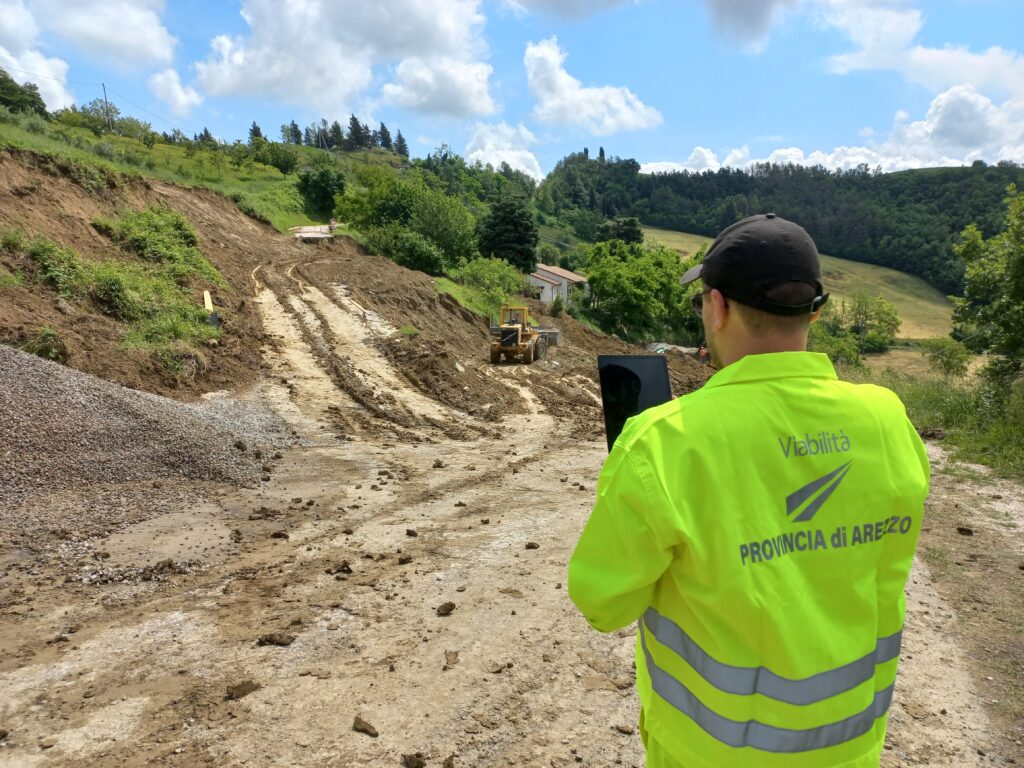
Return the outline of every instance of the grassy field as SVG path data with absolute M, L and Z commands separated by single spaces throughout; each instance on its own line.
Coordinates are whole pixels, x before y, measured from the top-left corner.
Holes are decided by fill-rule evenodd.
M 919 278 L 888 268 L 821 255 L 823 280 L 831 296 L 830 301 L 838 303 L 850 298 L 856 291 L 864 291 L 872 295 L 881 295 L 894 304 L 903 322 L 898 337 L 908 339 L 932 338 L 947 335 L 951 328 L 951 307 L 945 296 Z M 711 238 L 649 227 L 643 227 L 647 241 L 659 243 L 676 250 L 685 256 L 691 256 Z
M 709 245 L 713 238 L 687 233 L 644 226 L 642 227 L 646 241 L 660 244 L 677 251 L 685 258 L 693 256 L 705 243 Z

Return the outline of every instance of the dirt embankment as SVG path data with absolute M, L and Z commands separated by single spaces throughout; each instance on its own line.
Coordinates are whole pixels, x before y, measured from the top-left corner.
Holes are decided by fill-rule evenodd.
M 7 272 L 24 274 L 22 285 L 0 288 L 0 343 L 20 345 L 46 325 L 56 331 L 68 348 L 68 365 L 136 389 L 190 399 L 203 392 L 251 384 L 258 374 L 262 332 L 258 312 L 252 304 L 249 274 L 258 263 L 289 258 L 299 247 L 267 226 L 243 215 L 231 201 L 206 189 L 186 189 L 158 181 L 112 174 L 102 189 L 76 179 L 75 173 L 56 159 L 34 153 L 7 149 L 0 152 L 0 231 L 19 230 L 29 237 L 40 235 L 92 261 L 114 258 L 128 261 L 133 259 L 91 226 L 96 219 L 151 206 L 168 207 L 182 212 L 196 228 L 202 250 L 225 279 L 225 288 L 213 290 L 214 303 L 220 308 L 225 330 L 219 344 L 203 350 L 210 364 L 204 374 L 185 380 L 177 379 L 147 353 L 126 349 L 122 343 L 123 325 L 97 311 L 87 297 L 77 301 L 61 300 L 53 289 L 33 279 L 34 269 L 28 259 L 0 251 L 0 264 Z M 202 304 L 202 295 L 195 295 L 196 304 Z
M 369 342 L 380 348 L 414 387 L 458 411 L 497 419 L 520 408 L 520 398 L 486 374 L 487 320 L 466 310 L 447 295 L 438 295 L 430 277 L 371 255 L 346 237 L 322 246 L 303 246 L 242 214 L 230 200 L 209 190 L 184 188 L 158 181 L 111 175 L 102 190 L 78 181 L 74 172 L 51 157 L 8 149 L 0 153 L 0 230 L 20 230 L 28 236 L 41 235 L 92 260 L 129 257 L 91 225 L 95 219 L 149 206 L 165 206 L 183 213 L 198 232 L 202 249 L 226 280 L 226 287 L 212 292 L 225 326 L 221 342 L 203 352 L 210 362 L 207 371 L 185 381 L 172 376 L 146 353 L 126 349 L 121 342 L 123 326 L 98 312 L 88 300 L 62 301 L 53 289 L 32 279 L 32 264 L 0 251 L 0 267 L 27 275 L 20 286 L 0 288 L 0 343 L 20 344 L 45 325 L 56 330 L 68 347 L 68 365 L 133 388 L 188 399 L 204 392 L 243 387 L 255 382 L 259 369 L 259 349 L 264 340 L 261 317 L 252 299 L 257 286 L 267 284 L 281 296 L 285 312 L 324 324 L 304 290 L 298 293 L 307 306 L 300 312 L 286 296 L 303 284 L 319 292 L 321 303 L 349 302 L 360 311 L 369 310 L 389 324 L 392 331 L 373 334 Z M 562 417 L 579 419 L 580 435 L 597 436 L 602 422 L 593 392 L 596 354 L 638 351 L 634 347 L 594 332 L 565 315 L 551 322 L 562 330 L 564 343 L 549 360 L 525 370 L 522 375 L 532 377 L 546 404 Z M 704 372 L 691 359 L 672 356 L 673 385 L 679 395 L 704 381 Z M 372 411 L 374 396 L 354 393 Z M 351 383 L 356 380 L 339 370 L 336 375 Z M 410 335 L 394 332 L 401 328 L 416 330 Z M 401 413 L 392 413 L 391 419 L 401 423 Z

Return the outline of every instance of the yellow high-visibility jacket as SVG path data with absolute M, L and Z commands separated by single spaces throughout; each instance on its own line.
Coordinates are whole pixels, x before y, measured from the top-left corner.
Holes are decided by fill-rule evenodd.
M 601 472 L 595 505 L 569 564 L 569 596 L 596 629 L 612 632 L 638 620 L 637 683 L 647 735 L 685 768 L 878 766 L 896 674 L 904 615 L 904 589 L 919 534 L 929 479 L 928 456 L 899 399 L 886 388 L 840 382 L 827 356 L 802 351 L 747 356 L 718 372 L 699 390 L 629 419 Z

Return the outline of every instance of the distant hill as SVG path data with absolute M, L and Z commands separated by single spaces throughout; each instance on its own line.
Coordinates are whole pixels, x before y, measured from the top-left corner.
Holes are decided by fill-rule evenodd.
M 885 267 L 855 262 L 826 255 L 821 255 L 823 281 L 830 294 L 830 301 L 838 304 L 860 291 L 883 296 L 895 305 L 903 322 L 898 335 L 902 338 L 921 339 L 948 335 L 951 329 L 951 306 L 944 295 L 920 278 Z M 711 238 L 693 234 L 649 227 L 643 227 L 646 241 L 662 244 L 677 251 L 684 256 L 691 256 L 705 243 L 710 243 Z
M 606 158 L 603 151 L 595 159 L 585 151 L 564 157 L 537 190 L 536 204 L 548 223 L 560 222 L 572 228 L 579 236 L 589 240 L 603 218 L 634 215 L 647 225 L 711 236 L 729 224 L 750 214 L 771 211 L 804 225 L 822 250 L 841 258 L 891 267 L 920 277 L 946 294 L 960 292 L 964 266 L 952 250 L 957 235 L 968 223 L 977 223 L 987 237 L 1002 229 L 1003 199 L 1008 184 L 1024 185 L 1024 168 L 1007 161 L 991 167 L 979 161 L 970 167 L 921 169 L 888 174 L 862 167 L 847 171 L 774 164 L 756 164 L 747 170 L 729 169 L 696 173 L 640 174 L 640 165 L 634 159 Z

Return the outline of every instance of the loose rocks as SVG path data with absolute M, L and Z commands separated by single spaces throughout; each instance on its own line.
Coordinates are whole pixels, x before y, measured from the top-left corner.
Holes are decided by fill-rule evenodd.
M 296 636 L 281 632 L 275 632 L 262 635 L 257 639 L 257 646 L 275 646 L 284 647 L 289 646 L 295 641 Z
M 456 604 L 453 602 L 446 602 L 436 608 L 436 614 L 439 616 L 447 616 L 451 614 L 456 608 Z
M 226 698 L 230 700 L 238 700 L 260 689 L 262 685 L 250 679 L 247 679 L 237 684 L 228 686 Z
M 372 737 L 376 738 L 380 735 L 375 727 L 357 715 L 354 719 L 353 726 L 354 731 L 363 733 Z

